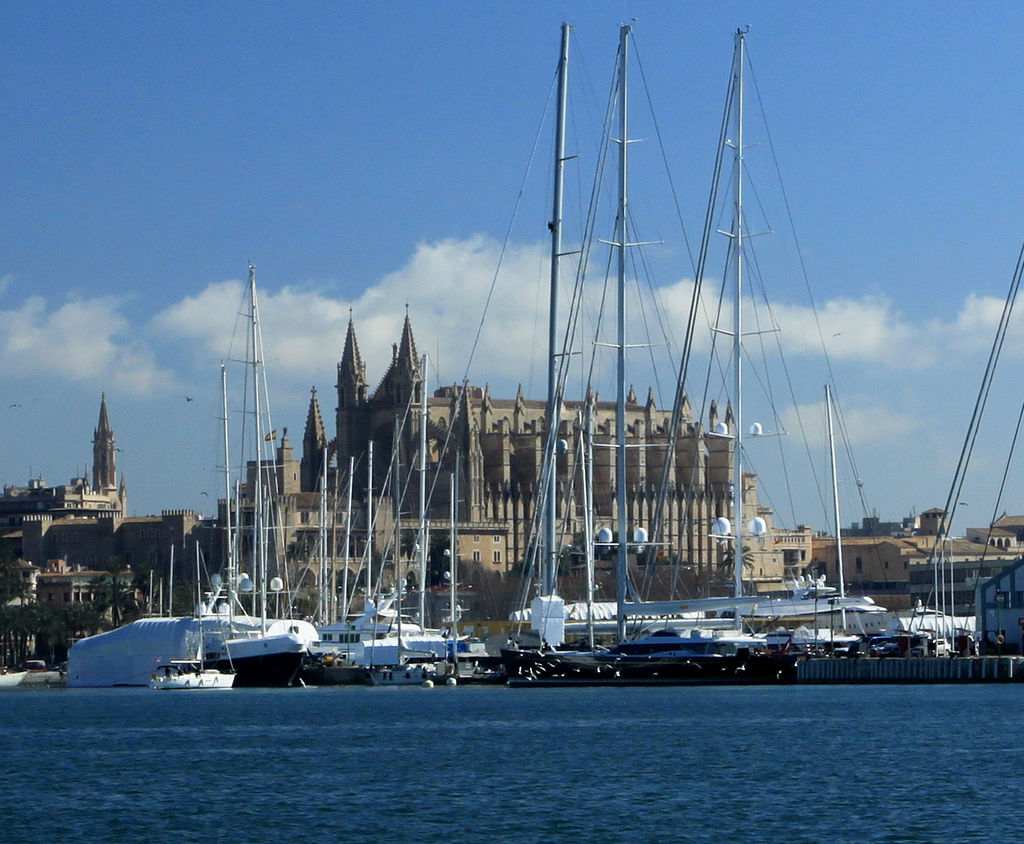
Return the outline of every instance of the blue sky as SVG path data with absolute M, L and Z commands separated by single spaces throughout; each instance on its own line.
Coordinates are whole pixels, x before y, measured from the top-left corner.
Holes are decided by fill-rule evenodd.
M 419 3 L 7 4 L 0 7 L 0 412 L 4 414 L 0 479 L 16 485 L 40 475 L 53 485 L 88 470 L 100 393 L 106 391 L 134 513 L 191 506 L 208 512 L 217 481 L 219 361 L 228 354 L 241 282 L 251 259 L 261 287 L 275 422 L 300 439 L 310 387 L 317 386 L 325 417 L 333 417 L 332 386 L 351 307 L 372 383 L 384 372 L 408 302 L 420 350 L 430 353 L 442 382 L 460 380 L 507 229 L 512 238 L 489 319 L 501 319 L 505 340 L 483 344 L 467 374 L 501 394 L 543 395 L 543 286 L 550 142 L 542 119 L 554 72 L 561 21 L 573 23 L 573 129 L 581 184 L 594 163 L 587 153 L 606 93 L 621 21 L 635 19 L 636 44 L 688 235 L 698 238 L 737 26 L 751 25 L 747 46 L 769 126 L 749 155 L 778 164 L 832 361 L 869 507 L 890 518 L 943 503 L 1024 228 L 1019 81 L 1024 75 L 1019 39 L 1024 12 L 1014 3 Z M 797 404 L 819 414 L 825 372 L 808 339 L 807 296 L 792 246 L 768 285 L 788 340 Z M 965 495 L 971 525 L 989 517 L 1021 388 L 1015 378 L 1024 348 L 1012 331 L 993 410 Z M 639 211 L 665 247 L 650 257 L 677 322 L 692 270 L 673 237 L 664 193 Z M 754 455 L 767 493 L 784 523 L 826 524 L 816 490 L 797 473 L 783 490 L 769 456 Z M 518 217 L 509 225 L 536 137 L 540 138 Z M 861 518 L 860 502 L 846 494 L 843 522 Z M 1024 512 L 1024 494 L 1011 488 L 1003 509 Z M 661 155 L 652 143 L 635 145 L 637 159 Z M 636 193 L 655 182 L 638 164 Z M 822 461 L 820 434 L 811 433 L 811 458 Z M 770 227 L 789 226 L 780 204 Z

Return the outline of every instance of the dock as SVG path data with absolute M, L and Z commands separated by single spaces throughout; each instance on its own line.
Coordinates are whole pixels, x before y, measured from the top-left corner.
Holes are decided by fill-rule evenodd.
M 814 658 L 800 661 L 797 666 L 797 682 L 804 684 L 942 683 L 1024 682 L 1024 656 L 946 657 Z

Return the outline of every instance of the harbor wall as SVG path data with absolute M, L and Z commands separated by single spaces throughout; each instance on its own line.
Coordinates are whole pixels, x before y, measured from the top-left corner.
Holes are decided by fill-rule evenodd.
M 833 658 L 827 659 L 822 658 L 803 660 L 797 664 L 797 683 L 812 684 L 845 683 L 855 684 L 878 683 L 957 683 L 980 682 L 1024 682 L 1024 656 L 1002 656 L 995 657 L 937 658 L 931 657 L 868 659 Z

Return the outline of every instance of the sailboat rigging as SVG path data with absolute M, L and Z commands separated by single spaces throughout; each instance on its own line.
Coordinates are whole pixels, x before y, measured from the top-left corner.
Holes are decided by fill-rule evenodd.
M 623 26 L 620 31 L 617 74 L 617 125 L 618 137 L 617 208 L 614 234 L 609 243 L 615 256 L 615 342 L 608 344 L 614 349 L 616 375 L 614 429 L 615 524 L 617 537 L 606 537 L 615 554 L 616 596 L 615 622 L 618 645 L 602 651 L 591 643 L 587 650 L 553 650 L 543 646 L 538 650 L 510 647 L 502 652 L 511 685 L 732 683 L 737 682 L 775 682 L 793 677 L 791 660 L 754 652 L 762 642 L 755 637 L 684 636 L 670 629 L 629 642 L 626 635 L 627 618 L 680 611 L 680 602 L 645 602 L 630 598 L 628 579 L 630 553 L 646 540 L 645 531 L 638 527 L 632 543 L 628 534 L 627 462 L 626 377 L 626 251 L 631 247 L 629 227 L 629 132 L 628 63 L 632 26 Z M 742 598 L 742 555 L 738 553 L 735 599 Z M 590 406 L 586 411 L 584 440 L 591 440 Z M 583 499 L 591 506 L 589 477 Z M 734 503 L 734 514 L 742 520 L 742 505 Z M 737 61 L 742 59 L 741 37 L 737 39 Z M 733 230 L 734 241 L 739 245 L 743 233 Z M 557 421 L 549 417 L 549 432 L 556 428 Z M 735 337 L 739 339 L 741 325 L 734 326 Z M 737 218 L 740 211 L 741 195 L 737 200 Z M 736 499 L 741 497 L 738 482 Z

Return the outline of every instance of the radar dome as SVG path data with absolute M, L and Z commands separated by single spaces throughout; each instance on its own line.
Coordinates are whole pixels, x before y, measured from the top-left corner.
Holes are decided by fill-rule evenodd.
M 724 517 L 719 517 L 714 521 L 712 533 L 718 536 L 730 536 L 732 533 L 730 520 Z
M 648 540 L 648 533 L 646 529 L 641 527 L 635 529 L 633 542 L 639 544 L 645 544 Z
M 612 542 L 613 536 L 612 532 L 609 528 L 605 527 L 599 530 L 596 537 L 596 541 L 600 544 L 608 544 Z
M 749 524 L 749 532 L 754 536 L 759 537 L 764 535 L 767 530 L 766 520 L 761 517 L 754 517 Z
M 284 586 L 283 581 L 280 577 L 274 577 L 270 582 L 270 587 L 271 591 L 276 592 L 282 591 Z
M 753 436 L 761 436 L 763 433 L 763 427 L 761 423 L 756 422 L 751 425 L 750 430 L 750 434 Z

